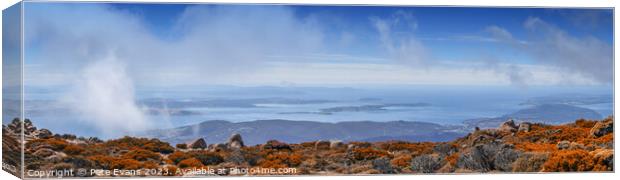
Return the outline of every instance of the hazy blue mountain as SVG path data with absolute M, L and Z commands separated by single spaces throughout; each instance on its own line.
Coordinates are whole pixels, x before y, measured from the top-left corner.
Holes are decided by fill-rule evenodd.
M 334 139 L 346 141 L 370 140 L 377 141 L 389 140 L 428 141 L 443 141 L 447 139 L 451 139 L 464 135 L 460 126 L 444 126 L 432 123 L 404 121 L 378 122 L 365 121 L 330 123 L 303 121 L 277 120 L 262 120 L 234 123 L 226 121 L 212 120 L 193 125 L 180 127 L 171 129 L 155 130 L 148 132 L 145 136 L 158 138 L 168 142 L 177 143 L 185 142 L 202 137 L 209 143 L 217 143 L 224 142 L 232 133 L 240 133 L 243 137 L 245 142 L 249 144 L 256 144 L 263 143 L 271 139 L 292 143 L 295 143 L 320 140 L 332 140 Z
M 388 110 L 384 108 L 393 107 L 421 107 L 430 106 L 430 104 L 428 103 L 402 103 L 398 104 L 390 104 L 372 105 L 350 106 L 344 106 L 334 107 L 322 109 L 320 111 L 324 113 L 346 112 L 350 112 L 371 111 L 377 111 Z
M 260 98 L 238 99 L 212 99 L 202 100 L 200 99 L 188 101 L 171 99 L 159 99 L 155 98 L 142 100 L 140 103 L 146 105 L 150 107 L 158 108 L 162 108 L 164 105 L 170 108 L 179 108 L 202 107 L 231 107 L 248 108 L 257 107 L 257 104 L 316 104 L 332 102 L 328 100 L 314 99 L 306 100 L 308 99 L 295 99 L 272 97 L 274 98 Z
M 520 104 L 523 105 L 531 105 L 554 104 L 577 105 L 586 105 L 606 103 L 613 103 L 613 97 L 611 94 L 607 95 L 595 95 L 573 94 L 562 94 L 564 95 L 546 96 L 531 98 Z
M 482 118 L 465 120 L 464 123 L 470 128 L 476 127 L 485 128 L 493 128 L 497 127 L 508 119 L 513 119 L 518 122 L 526 121 L 529 122 L 538 122 L 548 124 L 559 124 L 571 122 L 581 118 L 588 119 L 603 119 L 602 115 L 593 110 L 586 108 L 563 104 L 542 104 L 519 110 L 515 112 L 498 117 L 492 118 Z

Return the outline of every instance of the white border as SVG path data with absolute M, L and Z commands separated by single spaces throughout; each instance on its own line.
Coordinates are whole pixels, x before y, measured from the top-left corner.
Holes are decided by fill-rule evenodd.
M 375 4 L 384 5 L 406 5 L 429 6 L 483 6 L 506 7 L 576 7 L 599 8 L 614 8 L 618 6 L 618 1 L 608 0 L 503 0 L 499 1 L 495 0 L 431 0 L 384 0 L 378 1 L 374 0 L 124 0 L 82 0 L 80 1 L 99 2 L 149 2 L 172 3 L 203 3 L 207 2 L 218 3 L 252 3 L 261 4 L 265 3 L 270 4 L 340 4 L 369 5 Z M 490 179 L 495 180 L 500 179 L 504 180 L 519 179 L 552 179 L 588 179 L 592 178 L 601 179 L 610 179 L 614 177 L 618 178 L 618 164 L 616 160 L 615 167 L 616 173 L 573 173 L 551 174 L 486 174 L 464 175 L 389 175 L 367 176 L 322 176 L 268 177 L 224 177 L 227 179 L 237 179 L 241 180 L 258 179 L 262 179 L 287 180 L 291 179 L 304 180 L 319 178 L 323 180 L 346 179 L 351 179 L 353 178 L 361 180 L 374 179 L 400 179 L 404 180 L 419 179 L 430 179 L 437 180 L 458 178 L 459 179 L 474 179 L 479 180 Z M 0 9 L 4 9 L 18 2 L 18 0 L 0 0 Z M 19 179 L 1 170 L 0 175 L 0 179 Z M 614 105 L 619 99 L 617 95 L 620 90 L 614 88 Z M 618 24 L 619 21 L 616 13 L 614 13 L 614 24 Z M 614 39 L 614 55 L 618 50 L 618 46 Z M 618 33 L 618 29 L 614 27 L 614 38 Z M 616 84 L 617 74 L 614 73 L 614 84 Z M 614 63 L 614 70 L 617 69 L 620 65 Z M 614 107 L 614 114 L 618 114 L 619 111 Z M 160 178 L 140 178 L 143 179 L 162 179 Z M 619 143 L 616 136 L 615 144 Z M 617 122 L 614 129 L 618 129 Z M 177 180 L 182 178 L 168 178 Z M 0 108 L 3 107 L 0 100 Z M 50 1 L 48 0 L 38 0 L 41 1 Z M 2 70 L 0 69 L 0 75 Z

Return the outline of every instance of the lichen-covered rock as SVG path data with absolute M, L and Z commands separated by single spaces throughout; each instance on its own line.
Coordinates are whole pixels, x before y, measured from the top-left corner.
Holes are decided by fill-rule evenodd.
M 199 138 L 189 143 L 188 144 L 188 148 L 193 149 L 205 149 L 207 148 L 207 144 L 205 140 L 203 138 Z
M 268 140 L 263 146 L 262 144 L 262 149 L 266 149 L 281 150 L 292 150 L 290 146 L 288 144 L 275 140 Z
M 598 149 L 589 153 L 592 155 L 593 155 L 595 163 L 603 164 L 604 165 L 608 167 L 605 169 L 599 169 L 602 170 L 613 171 L 614 151 L 611 149 Z
M 438 144 L 433 147 L 433 151 L 438 153 L 444 156 L 448 156 L 453 154 L 453 153 L 457 152 L 457 150 L 456 146 L 453 145 L 448 143 L 440 143 L 442 144 Z
M 209 151 L 214 152 L 216 152 L 228 150 L 228 146 L 226 144 L 222 143 L 215 143 L 217 144 L 212 144 L 208 146 Z
M 18 118 L 14 118 L 11 123 L 8 124 L 6 130 L 8 130 L 11 132 L 8 132 L 17 135 L 22 133 L 23 132 L 24 134 L 25 135 L 30 135 L 37 130 L 37 129 L 29 119 L 25 119 L 23 122 L 23 128 L 22 125 L 22 121 Z
M 510 119 L 509 120 L 501 124 L 499 128 L 500 131 L 511 132 L 517 132 L 518 128 L 514 121 L 515 120 Z
M 330 144 L 331 144 L 329 141 L 321 140 L 315 142 L 315 147 L 314 145 L 315 150 L 326 150 L 330 148 Z
M 344 143 L 342 141 L 336 140 L 332 140 L 331 142 L 330 140 L 330 144 L 329 148 L 332 149 L 337 149 L 342 148 L 344 147 Z
M 441 168 L 445 162 L 441 157 L 437 155 L 425 154 L 416 157 L 412 159 L 411 163 L 411 167 L 414 172 L 419 173 L 432 173 Z
M 613 120 L 611 119 L 606 119 L 608 120 L 598 122 L 591 128 L 590 132 L 591 136 L 596 137 L 604 136 L 605 135 L 613 132 Z
M 518 132 L 529 132 L 531 129 L 531 123 L 527 122 L 524 122 L 520 123 L 518 128 Z
M 227 143 L 228 148 L 231 149 L 239 149 L 243 147 L 245 147 L 244 143 L 240 134 L 236 133 L 237 134 L 233 134 L 229 139 Z
M 514 150 L 513 146 L 509 144 L 505 144 L 498 141 L 495 141 L 484 144 L 480 144 L 470 148 L 467 152 L 462 153 L 457 160 L 456 166 L 459 168 L 471 170 L 477 172 L 487 172 L 495 170 L 504 171 L 512 169 L 511 165 L 519 156 L 521 152 Z
M 50 149 L 46 148 L 43 148 L 39 149 L 32 154 L 39 157 L 41 157 L 45 158 L 55 154 L 56 152 Z
M 379 158 L 372 161 L 372 164 L 373 168 L 383 174 L 390 174 L 395 173 L 394 168 L 391 166 L 390 161 L 388 158 L 384 157 L 383 158 Z
M 568 141 L 561 141 L 557 143 L 557 148 L 560 150 L 569 149 L 570 145 L 570 142 Z
M 34 137 L 41 139 L 45 139 L 53 137 L 53 133 L 50 130 L 46 129 L 38 129 L 40 130 L 36 130 L 33 134 Z

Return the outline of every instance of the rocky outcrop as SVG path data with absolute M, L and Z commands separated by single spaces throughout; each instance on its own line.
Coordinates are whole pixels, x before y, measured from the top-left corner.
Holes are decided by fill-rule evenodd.
M 614 155 L 614 150 L 612 149 L 599 149 L 597 150 L 591 151 L 590 154 L 594 156 L 595 161 L 599 161 L 604 164 L 607 165 L 608 169 L 606 170 L 611 171 L 612 171 L 614 166 L 613 167 Z
M 193 149 L 205 149 L 207 148 L 207 144 L 205 140 L 202 138 L 198 138 L 200 139 L 197 139 L 189 143 L 188 144 L 188 148 Z
M 531 129 L 531 123 L 527 122 L 522 122 L 519 124 L 518 131 L 519 132 L 529 132 Z
M 590 131 L 590 135 L 594 137 L 599 137 L 613 132 L 613 121 L 610 119 L 608 120 L 597 122 L 594 126 Z
M 56 152 L 50 149 L 46 148 L 42 148 L 40 149 L 39 149 L 32 154 L 39 157 L 41 157 L 46 158 L 55 154 L 56 154 Z
M 263 146 L 262 144 L 262 149 L 266 149 L 281 150 L 292 150 L 292 148 L 288 144 L 275 140 L 268 140 Z
M 233 134 L 229 139 L 227 143 L 228 148 L 231 149 L 239 149 L 243 147 L 245 147 L 244 143 L 240 134 L 236 133 L 237 134 Z
M 328 141 L 322 140 L 320 140 L 315 142 L 315 147 L 314 145 L 315 150 L 322 150 L 329 149 L 330 147 L 330 142 Z
M 53 137 L 53 133 L 50 130 L 46 129 L 41 129 L 34 131 L 34 133 L 32 135 L 37 138 L 41 139 L 45 139 Z
M 212 144 L 208 146 L 209 151 L 214 152 L 216 152 L 228 150 L 228 146 L 226 144 L 222 143 L 215 143 L 217 144 Z
M 13 134 L 18 135 L 22 133 L 22 128 L 24 131 L 23 130 L 24 135 L 31 135 L 35 130 L 36 132 L 36 127 L 34 127 L 32 123 L 29 119 L 25 119 L 23 122 L 23 128 L 22 126 L 22 122 L 19 118 L 15 118 L 6 126 L 6 130 Z
M 329 142 L 331 143 L 330 144 L 329 148 L 332 149 L 336 149 L 344 147 L 344 143 L 342 141 L 338 140 L 333 140 Z
M 501 124 L 499 128 L 500 131 L 511 132 L 517 132 L 517 131 L 519 127 L 515 124 L 514 120 L 510 119 L 509 120 Z
M 585 149 L 585 147 L 584 145 L 580 143 L 567 141 L 565 140 L 566 141 L 561 141 L 556 145 L 559 151 L 560 150 L 572 150 L 581 149 Z

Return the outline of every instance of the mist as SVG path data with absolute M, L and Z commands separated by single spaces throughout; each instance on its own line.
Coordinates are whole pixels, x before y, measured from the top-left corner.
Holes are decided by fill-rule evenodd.
M 149 122 L 142 109 L 135 103 L 134 85 L 127 73 L 124 63 L 116 58 L 112 56 L 94 62 L 84 67 L 70 91 L 62 98 L 61 103 L 75 111 L 81 116 L 80 120 L 93 125 L 99 128 L 104 136 L 111 137 L 122 135 L 130 135 L 150 128 Z
M 291 9 L 284 7 L 214 7 L 190 6 L 183 12 L 170 29 L 179 36 L 172 40 L 158 38 L 146 28 L 144 20 L 138 15 L 123 11 L 101 4 L 78 5 L 80 4 L 47 5 L 43 3 L 30 5 L 27 13 L 25 39 L 26 43 L 40 48 L 28 52 L 29 72 L 25 78 L 28 84 L 58 84 L 71 87 L 58 101 L 64 106 L 82 117 L 81 120 L 110 137 L 135 133 L 149 129 L 149 117 L 137 103 L 135 88 L 142 86 L 161 86 L 196 85 L 223 82 L 230 76 L 239 76 L 251 79 L 251 73 L 261 69 L 269 56 L 276 54 L 301 54 L 314 52 L 321 47 L 322 35 L 312 21 L 297 20 Z

